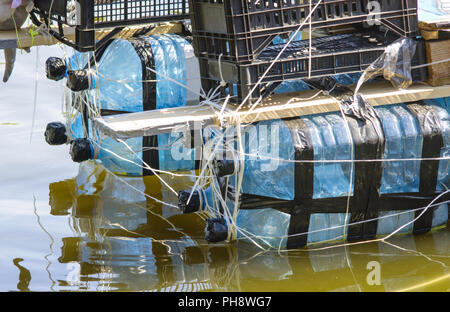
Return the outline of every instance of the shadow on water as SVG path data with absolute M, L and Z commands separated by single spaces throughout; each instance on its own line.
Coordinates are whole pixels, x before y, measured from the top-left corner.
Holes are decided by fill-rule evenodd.
M 99 167 L 89 162 L 81 165 L 77 178 L 50 184 L 50 203 L 52 216 L 70 215 L 75 236 L 62 238 L 62 247 L 58 262 L 68 265 L 71 270 L 66 279 L 57 281 L 60 289 L 83 290 L 131 291 L 140 290 L 169 291 L 386 291 L 409 290 L 422 291 L 449 290 L 450 264 L 450 231 L 445 228 L 423 235 L 416 236 L 408 235 L 395 236 L 388 241 L 319 250 L 299 250 L 287 252 L 263 251 L 251 244 L 243 241 L 232 244 L 209 244 L 204 239 L 204 218 L 201 214 L 181 215 L 177 208 L 163 204 L 144 196 L 142 192 L 168 203 L 177 203 L 176 194 L 170 192 L 154 177 L 126 179 L 128 186 Z M 193 184 L 193 177 L 178 178 L 163 176 L 177 191 Z

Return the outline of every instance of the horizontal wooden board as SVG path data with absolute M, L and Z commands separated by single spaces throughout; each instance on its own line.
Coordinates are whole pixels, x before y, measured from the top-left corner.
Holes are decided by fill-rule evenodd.
M 427 63 L 432 63 L 450 59 L 450 38 L 449 40 L 435 41 L 427 41 L 426 45 Z M 429 66 L 428 69 L 429 78 L 428 83 L 433 86 L 439 86 L 443 85 L 450 84 L 450 60 L 449 62 L 432 65 Z
M 337 100 L 329 96 L 322 95 L 310 100 L 304 100 L 313 96 L 318 91 L 306 91 L 302 92 L 274 95 L 264 101 L 260 105 L 250 112 L 245 108 L 238 112 L 232 110 L 223 114 L 221 120 L 217 111 L 208 106 L 182 107 L 110 116 L 94 119 L 94 126 L 105 134 L 114 138 L 128 138 L 168 133 L 177 128 L 186 126 L 193 130 L 195 124 L 204 126 L 215 125 L 220 126 L 222 121 L 229 125 L 234 125 L 238 122 L 243 123 L 249 123 L 257 121 L 299 116 L 338 111 L 340 110 Z M 375 106 L 409 102 L 450 96 L 450 85 L 438 87 L 433 87 L 423 84 L 416 84 L 405 90 L 400 90 L 395 88 L 387 82 L 366 84 L 360 91 L 371 105 Z

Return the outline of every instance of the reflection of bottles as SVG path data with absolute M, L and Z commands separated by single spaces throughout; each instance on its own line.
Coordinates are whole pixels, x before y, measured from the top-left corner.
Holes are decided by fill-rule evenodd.
M 73 202 L 73 192 L 75 185 L 74 180 L 68 180 L 66 181 L 57 182 L 49 184 L 49 204 L 51 208 L 50 213 L 55 216 L 60 215 L 69 215 L 69 210 L 72 206 Z
M 58 261 L 62 263 L 68 263 L 73 261 L 77 261 L 81 260 L 80 254 L 81 252 L 82 237 L 66 237 L 62 239 L 63 246 L 62 244 L 60 259 L 59 257 Z
M 98 200 L 96 195 L 81 195 L 76 197 L 75 203 L 72 210 L 72 216 L 76 217 L 77 218 L 88 218 L 93 217 L 94 213 L 94 210 L 96 206 L 96 201 Z

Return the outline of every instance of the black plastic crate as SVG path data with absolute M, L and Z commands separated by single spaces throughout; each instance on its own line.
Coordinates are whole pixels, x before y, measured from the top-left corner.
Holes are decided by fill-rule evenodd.
M 362 72 L 380 56 L 385 50 L 386 46 L 392 43 L 392 39 L 387 40 L 383 33 L 361 33 L 357 34 L 346 34 L 312 39 L 313 51 L 311 55 L 311 70 L 309 70 L 309 63 L 308 40 L 292 42 L 262 80 L 249 99 L 248 104 L 262 96 L 268 96 L 279 83 L 289 80 L 315 78 L 334 75 Z M 216 88 L 222 79 L 228 84 L 222 91 L 222 96 L 231 95 L 231 102 L 239 103 L 247 96 L 269 67 L 284 45 L 280 44 L 271 46 L 262 52 L 257 59 L 250 64 L 237 64 L 233 62 L 221 61 L 220 63 L 216 60 L 204 58 L 200 59 L 200 67 L 202 78 L 203 89 L 207 90 Z M 412 66 L 426 63 L 423 40 L 419 42 Z M 427 77 L 426 67 L 413 71 L 415 81 L 425 81 Z
M 258 56 L 273 40 L 278 35 L 287 35 L 295 31 L 310 13 L 310 7 L 314 8 L 319 0 L 189 0 L 192 27 L 194 38 L 194 46 L 197 56 L 217 59 L 221 55 L 221 59 L 236 62 L 250 62 Z M 364 23 L 376 17 L 380 20 L 381 24 L 401 36 L 414 36 L 418 33 L 417 0 L 322 0 L 312 16 L 311 25 L 313 29 L 358 23 Z M 373 5 L 377 1 L 380 11 L 375 13 Z M 305 29 L 310 27 L 307 22 Z
M 56 38 L 73 47 L 80 51 L 88 51 L 95 50 L 95 29 L 104 28 L 115 28 L 157 22 L 162 22 L 189 19 L 189 5 L 188 0 L 34 0 L 35 7 L 32 13 L 32 19 L 35 24 L 40 24 L 39 17 L 48 25 L 51 21 L 57 21 L 60 31 L 52 33 Z M 76 38 L 75 42 L 69 42 L 64 36 L 62 25 L 76 26 Z

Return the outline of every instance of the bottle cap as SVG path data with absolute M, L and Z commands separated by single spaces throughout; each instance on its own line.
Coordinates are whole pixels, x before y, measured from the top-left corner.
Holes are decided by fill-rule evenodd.
M 71 158 L 75 162 L 81 163 L 82 162 L 93 158 L 93 155 L 91 143 L 89 139 L 83 138 L 78 138 L 71 142 L 70 153 Z
M 47 78 L 51 80 L 58 81 L 62 79 L 66 76 L 67 67 L 63 59 L 56 57 L 52 57 L 48 58 L 45 65 L 46 73 Z
M 178 206 L 180 209 L 184 214 L 196 212 L 200 210 L 200 194 L 198 191 L 194 191 L 190 199 L 189 203 L 187 203 L 188 200 L 191 194 L 191 191 L 187 190 L 183 190 L 179 192 L 178 197 Z
M 67 87 L 73 91 L 76 92 L 87 90 L 90 88 L 89 75 L 88 71 L 86 70 L 69 70 L 67 73 Z
M 228 236 L 228 229 L 224 218 L 216 218 L 212 219 L 207 219 L 206 221 L 205 234 L 205 238 L 208 242 L 215 243 L 221 242 L 226 240 Z
M 45 132 L 45 138 L 46 142 L 50 145 L 61 145 L 67 143 L 68 138 L 66 134 L 66 129 L 65 125 L 60 122 L 52 122 L 48 124 L 47 125 Z

